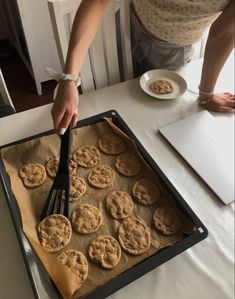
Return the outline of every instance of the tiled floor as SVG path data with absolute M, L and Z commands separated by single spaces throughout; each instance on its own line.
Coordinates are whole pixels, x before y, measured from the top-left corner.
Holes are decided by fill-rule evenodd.
M 37 93 L 36 87 L 34 81 L 28 71 L 24 64 L 21 60 L 19 56 L 15 51 L 11 51 L 9 55 L 0 56 L 0 65 L 6 84 L 14 105 L 17 113 L 18 112 L 26 110 L 47 104 L 52 102 L 52 96 L 56 83 L 55 81 L 48 81 L 43 83 L 42 86 L 43 93 L 40 97 Z M 0 105 L 2 100 L 0 97 Z

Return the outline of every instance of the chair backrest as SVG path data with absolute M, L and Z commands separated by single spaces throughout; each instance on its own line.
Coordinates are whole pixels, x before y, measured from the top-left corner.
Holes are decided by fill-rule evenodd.
M 119 70 L 117 46 L 116 33 L 115 10 L 116 1 L 112 0 L 109 4 L 106 10 L 101 23 L 93 41 L 89 49 L 88 54 L 84 62 L 81 70 L 82 88 L 83 92 L 104 87 L 110 85 L 120 82 L 120 74 Z M 69 37 L 76 12 L 82 0 L 48 0 L 48 6 L 56 44 L 62 69 L 63 69 L 66 57 L 68 46 Z M 121 33 L 123 29 L 127 22 L 128 14 L 123 13 L 126 7 L 121 5 L 120 10 L 122 17 L 126 21 L 122 21 L 122 28 Z M 124 74 L 128 74 L 128 79 L 131 78 L 131 72 L 125 70 L 132 64 L 125 62 L 129 60 L 125 58 L 124 69 Z M 126 47 L 128 44 L 126 36 L 121 43 Z M 128 54 L 131 60 L 130 50 L 125 52 L 124 50 L 123 57 Z M 126 80 L 127 75 L 123 76 Z
M 123 73 L 124 79 L 125 81 L 133 78 L 133 69 L 132 60 L 131 41 L 130 20 L 130 0 L 120 0 L 120 23 L 121 41 L 122 55 Z
M 0 67 L 0 93 L 2 98 L 5 105 L 10 106 L 12 107 L 15 112 L 15 108 L 12 101 L 6 85 L 1 69 Z

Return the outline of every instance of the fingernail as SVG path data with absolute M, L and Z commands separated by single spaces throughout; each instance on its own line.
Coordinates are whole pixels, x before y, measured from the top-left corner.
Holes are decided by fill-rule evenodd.
M 66 129 L 65 128 L 61 128 L 59 132 L 61 136 L 62 135 L 65 133 Z

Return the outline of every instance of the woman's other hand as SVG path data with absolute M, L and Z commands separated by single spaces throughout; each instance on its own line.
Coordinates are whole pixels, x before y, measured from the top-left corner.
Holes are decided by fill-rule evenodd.
M 234 111 L 235 107 L 235 95 L 227 92 L 225 93 L 216 93 L 212 95 L 209 97 L 201 95 L 200 95 L 198 99 L 200 104 L 206 108 L 207 110 L 219 112 L 226 112 L 226 113 Z

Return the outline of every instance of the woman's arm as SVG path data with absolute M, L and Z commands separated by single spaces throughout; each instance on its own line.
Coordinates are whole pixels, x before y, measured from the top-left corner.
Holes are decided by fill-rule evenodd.
M 80 73 L 81 68 L 89 47 L 98 29 L 99 24 L 106 7 L 110 0 L 83 0 L 79 7 L 75 17 L 71 33 L 66 61 L 64 71 L 64 73 L 72 74 L 76 75 Z M 73 126 L 76 124 L 78 103 L 79 103 L 79 97 L 76 85 L 73 81 L 61 81 L 59 85 L 58 92 L 51 112 L 54 124 L 55 131 L 58 133 L 64 132 L 72 120 Z
M 217 19 L 215 20 L 210 29 L 205 51 L 204 60 L 202 71 L 200 86 L 199 97 L 199 102 L 205 100 L 205 106 L 210 110 L 225 112 L 231 112 L 235 105 L 235 100 L 234 96 L 228 93 L 216 94 L 212 94 L 217 80 L 221 70 L 224 65 L 234 46 L 234 0 L 232 0 Z M 208 98 L 210 100 L 207 102 Z

